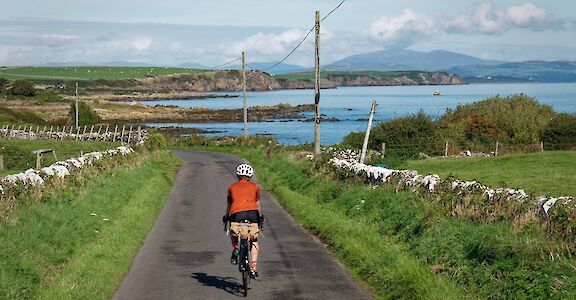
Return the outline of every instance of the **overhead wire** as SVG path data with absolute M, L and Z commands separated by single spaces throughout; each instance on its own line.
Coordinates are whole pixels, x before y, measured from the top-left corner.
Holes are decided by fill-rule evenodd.
M 242 59 L 241 57 L 239 58 L 237 58 L 233 60 L 217 66 L 206 69 L 208 70 L 213 70 L 226 66 Z
M 266 71 L 271 69 L 279 65 L 289 58 L 304 42 L 308 37 L 314 30 L 316 26 L 317 25 L 314 25 L 303 38 L 296 46 L 296 47 L 291 50 L 285 57 L 278 62 L 271 66 L 263 69 L 258 70 L 260 71 Z M 343 0 L 325 16 L 319 21 L 322 22 L 326 19 L 339 8 L 348 0 Z

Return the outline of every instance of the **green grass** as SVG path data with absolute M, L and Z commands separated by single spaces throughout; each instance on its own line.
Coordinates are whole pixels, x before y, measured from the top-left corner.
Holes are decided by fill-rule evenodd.
M 10 109 L 0 105 L 0 124 L 16 124 L 16 125 L 20 124 L 24 125 L 24 124 L 28 125 L 32 124 L 37 125 L 43 125 L 47 124 L 46 121 L 34 113 L 32 112 L 18 112 Z
M 576 299 L 576 253 L 573 237 L 556 235 L 533 223 L 497 219 L 493 221 L 455 217 L 447 199 L 428 197 L 408 191 L 397 191 L 392 187 L 370 188 L 362 182 L 336 180 L 310 162 L 288 159 L 295 153 L 281 149 L 265 150 L 265 146 L 251 145 L 243 146 L 236 145 L 231 147 L 208 147 L 204 149 L 230 152 L 248 159 L 256 168 L 256 174 L 262 185 L 273 193 L 277 199 L 296 220 L 320 238 L 360 282 L 366 286 L 377 298 L 390 299 L 478 298 L 483 299 Z
M 46 140 L 24 140 L 0 138 L 0 145 L 11 145 L 25 152 L 29 152 L 42 149 L 54 149 L 58 160 L 64 160 L 73 157 L 81 156 L 79 154 L 95 151 L 102 151 L 120 146 L 120 143 L 105 142 L 99 141 L 68 141 Z M 54 156 L 51 153 L 44 156 L 42 166 L 48 166 L 55 162 Z M 14 169 L 12 170 L 0 170 L 0 175 L 6 175 L 26 171 L 22 169 Z M 34 160 L 29 162 L 29 167 L 35 167 L 36 161 Z
M 476 180 L 491 187 L 502 187 L 521 188 L 530 193 L 557 196 L 576 196 L 576 173 L 573 166 L 576 159 L 576 152 L 557 151 L 535 153 L 486 158 L 454 158 L 430 160 L 410 160 L 403 167 L 416 170 L 422 174 L 435 173 L 444 178 L 451 176 L 461 180 Z
M 124 168 L 92 178 L 83 186 L 72 186 L 59 191 L 57 195 L 45 197 L 42 202 L 22 207 L 0 223 L 0 299 L 109 299 L 128 270 L 137 251 L 165 203 L 173 182 L 178 159 L 170 155 L 164 154 L 133 168 Z
M 142 78 L 148 76 L 168 75 L 184 73 L 195 73 L 203 71 L 198 69 L 165 67 L 114 67 L 92 66 L 84 66 L 80 67 L 26 67 L 0 68 L 0 77 L 13 80 L 18 79 L 34 79 L 38 80 L 45 79 L 76 80 L 101 79 L 121 79 Z

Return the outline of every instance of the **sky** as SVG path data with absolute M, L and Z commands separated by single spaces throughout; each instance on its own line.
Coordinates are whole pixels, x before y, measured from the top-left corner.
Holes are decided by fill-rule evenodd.
M 201 64 L 207 66 L 214 66 L 239 57 L 242 50 L 246 51 L 248 62 L 277 62 L 288 54 L 302 39 L 314 24 L 314 11 L 319 10 L 323 18 L 343 0 L 292 0 L 288 1 L 258 0 L 220 0 L 216 1 L 180 0 L 151 1 L 147 0 L 21 0 L 4 2 L 0 11 L 0 66 L 41 65 L 53 62 L 79 62 L 91 64 L 118 61 L 126 61 L 160 65 Z M 441 1 L 419 0 L 347 0 L 322 23 L 321 47 L 322 63 L 326 64 L 351 55 L 381 50 L 406 49 L 419 51 L 446 50 L 493 60 L 515 61 L 534 60 L 576 60 L 576 1 L 566 0 L 449 0 Z M 306 66 L 313 65 L 313 38 L 309 38 L 286 62 Z

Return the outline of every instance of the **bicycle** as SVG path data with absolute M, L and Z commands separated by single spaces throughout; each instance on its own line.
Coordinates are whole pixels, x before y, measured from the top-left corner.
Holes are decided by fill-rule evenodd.
M 253 242 L 251 238 L 253 234 L 251 232 L 254 223 L 249 222 L 248 220 L 245 220 L 241 222 L 236 222 L 240 227 L 236 229 L 237 233 L 239 250 L 239 254 L 237 257 L 237 263 L 240 274 L 241 272 L 242 278 L 243 296 L 247 297 L 248 290 L 248 286 L 250 282 L 251 278 L 251 270 L 252 272 L 251 263 L 251 250 Z M 230 223 L 230 227 L 232 227 L 231 222 L 227 222 L 225 224 L 225 230 L 228 235 L 229 231 L 226 227 Z M 258 228 L 262 229 L 262 222 L 260 222 Z

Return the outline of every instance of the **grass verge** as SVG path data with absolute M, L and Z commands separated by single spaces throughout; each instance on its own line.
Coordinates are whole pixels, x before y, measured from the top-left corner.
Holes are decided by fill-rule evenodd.
M 85 185 L 61 189 L 53 196 L 47 196 L 42 202 L 22 207 L 0 223 L 0 298 L 13 299 L 107 299 L 112 295 L 120 281 L 131 265 L 134 256 L 164 205 L 175 177 L 175 171 L 179 163 L 174 156 L 164 153 L 131 168 L 124 168 L 103 174 L 86 181 Z

